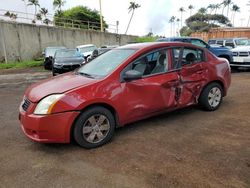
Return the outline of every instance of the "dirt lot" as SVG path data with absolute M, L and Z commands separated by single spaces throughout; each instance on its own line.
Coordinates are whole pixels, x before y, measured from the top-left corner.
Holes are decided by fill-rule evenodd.
M 74 144 L 41 144 L 32 142 L 25 137 L 20 128 L 18 118 L 18 110 L 25 88 L 31 83 L 49 76 L 48 72 L 24 71 L 0 72 L 0 181 L 0 187 L 120 187 L 202 187 L 250 187 L 250 119 L 249 115 L 250 99 L 250 72 L 233 73 L 232 78 L 232 85 L 228 94 L 219 110 L 215 112 L 205 112 L 196 107 L 186 109 L 159 116 L 132 124 L 117 130 L 116 135 L 112 142 L 102 147 L 92 150 L 85 150 Z

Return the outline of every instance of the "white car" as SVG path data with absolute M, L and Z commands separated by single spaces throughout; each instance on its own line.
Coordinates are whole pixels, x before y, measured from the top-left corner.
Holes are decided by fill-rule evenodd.
M 231 50 L 233 55 L 233 62 L 229 65 L 232 67 L 250 67 L 250 46 L 240 46 L 238 47 L 237 47 Z
M 93 51 L 98 48 L 93 44 L 87 44 L 85 45 L 81 45 L 76 47 L 77 49 L 84 57 L 86 59 L 90 56 L 91 56 Z

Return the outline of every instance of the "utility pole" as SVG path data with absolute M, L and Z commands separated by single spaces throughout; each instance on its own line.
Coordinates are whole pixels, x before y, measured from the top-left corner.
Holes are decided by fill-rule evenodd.
M 119 22 L 120 21 L 116 21 L 116 32 L 118 35 Z
M 102 11 L 101 0 L 99 0 L 100 12 L 100 18 L 101 32 L 105 31 L 104 30 L 103 28 L 103 24 Z

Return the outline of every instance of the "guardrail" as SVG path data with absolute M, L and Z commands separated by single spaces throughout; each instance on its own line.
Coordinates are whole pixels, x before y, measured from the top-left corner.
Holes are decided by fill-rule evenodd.
M 8 21 L 16 22 L 21 23 L 29 23 L 37 25 L 44 25 L 57 27 L 72 28 L 80 29 L 97 30 L 101 30 L 101 27 L 99 22 L 86 21 L 69 19 L 59 17 L 55 17 L 51 14 L 47 14 L 44 18 L 45 19 L 37 19 L 36 15 L 31 13 L 27 13 L 18 11 L 14 11 L 2 9 L 0 9 L 0 19 L 2 19 Z M 117 24 L 107 24 L 107 28 L 105 28 L 105 32 L 116 33 L 118 33 L 118 21 Z M 12 17 L 4 15 L 8 12 L 13 15 L 15 15 Z

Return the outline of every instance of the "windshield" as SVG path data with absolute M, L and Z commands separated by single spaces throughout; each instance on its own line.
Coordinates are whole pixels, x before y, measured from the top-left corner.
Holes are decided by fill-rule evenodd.
M 61 58 L 76 57 L 81 57 L 81 54 L 76 50 L 58 50 L 55 55 L 55 58 Z
M 78 48 L 81 53 L 90 52 L 95 50 L 97 48 L 94 46 L 90 46 L 86 47 L 82 47 Z
M 243 46 L 244 45 L 248 45 L 249 44 L 248 39 L 239 39 L 235 40 L 236 45 Z
M 129 56 L 135 52 L 135 50 L 133 49 L 115 49 L 117 50 L 112 50 L 105 53 L 88 63 L 81 67 L 78 71 L 79 74 L 88 75 L 94 77 L 105 77 L 126 60 Z
M 45 56 L 47 57 L 51 56 L 54 57 L 56 51 L 61 49 L 65 49 L 65 47 L 56 47 L 54 48 L 46 48 L 45 51 Z

